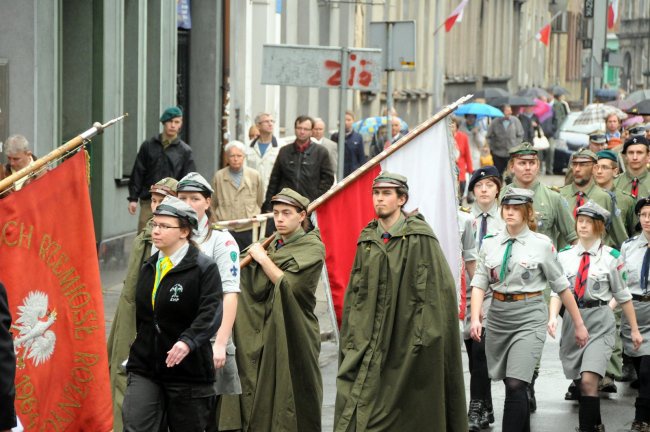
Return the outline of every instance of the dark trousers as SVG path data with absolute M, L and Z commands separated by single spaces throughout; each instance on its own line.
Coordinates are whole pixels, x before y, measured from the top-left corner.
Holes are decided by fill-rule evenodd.
M 216 408 L 217 397 L 214 391 L 213 384 L 202 384 L 168 383 L 152 380 L 141 375 L 130 373 L 127 380 L 127 387 L 124 398 L 123 407 L 124 432 L 147 432 L 159 430 L 164 417 L 166 417 L 168 427 L 170 432 L 201 432 L 205 430 L 211 414 Z
M 503 174 L 507 167 L 507 165 L 509 161 L 509 157 L 503 157 L 497 156 L 493 154 L 494 155 L 492 155 L 495 168 L 497 169 L 501 177 Z

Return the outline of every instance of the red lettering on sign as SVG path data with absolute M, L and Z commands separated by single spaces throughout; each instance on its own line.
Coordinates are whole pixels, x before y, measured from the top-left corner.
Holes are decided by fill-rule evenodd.
M 348 86 L 352 86 L 356 84 L 362 87 L 367 87 L 371 84 L 373 77 L 371 72 L 366 68 L 371 62 L 365 59 L 357 60 L 356 54 L 350 54 L 350 60 L 351 64 L 348 73 Z M 340 86 L 341 82 L 341 63 L 334 60 L 326 60 L 324 63 L 324 67 L 332 72 L 326 82 L 328 86 Z

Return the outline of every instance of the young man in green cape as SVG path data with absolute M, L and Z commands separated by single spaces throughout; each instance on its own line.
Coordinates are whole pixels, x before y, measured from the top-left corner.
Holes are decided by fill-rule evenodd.
M 241 291 L 234 331 L 237 361 L 242 388 L 239 407 L 223 406 L 221 412 L 240 412 L 241 425 L 222 423 L 222 428 L 234 429 L 238 426 L 244 431 L 264 432 L 269 431 L 297 432 L 321 431 L 322 380 L 318 361 L 320 349 L 320 332 L 317 318 L 314 313 L 316 302 L 315 293 L 325 259 L 325 251 L 318 229 L 306 230 L 308 199 L 289 188 L 284 188 L 271 199 L 277 232 L 266 252 L 258 242 L 246 250 L 253 260 L 241 273 Z
M 373 204 L 377 217 L 363 229 L 357 242 L 357 251 L 344 303 L 341 331 L 334 432 L 423 431 L 467 432 L 468 428 L 461 355 L 455 283 L 436 236 L 420 214 L 405 215 L 401 209 L 408 199 L 407 179 L 402 175 L 383 172 L 375 179 L 373 185 Z

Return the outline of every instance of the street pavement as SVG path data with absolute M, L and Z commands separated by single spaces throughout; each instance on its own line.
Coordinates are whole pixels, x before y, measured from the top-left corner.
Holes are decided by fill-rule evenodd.
M 578 423 L 578 402 L 564 401 L 564 395 L 570 382 L 564 376 L 559 358 L 559 340 L 547 336 L 542 359 L 540 373 L 536 386 L 538 410 L 531 417 L 531 430 L 538 432 L 554 432 L 573 431 Z M 325 295 L 324 287 L 321 283 L 317 291 L 317 302 L 316 311 L 321 327 L 322 342 L 320 360 L 320 364 L 323 380 L 323 400 L 322 421 L 323 431 L 331 431 L 333 427 L 334 407 L 336 393 L 337 347 L 335 340 L 334 328 Z M 634 403 L 637 391 L 630 388 L 628 383 L 617 383 L 618 393 L 609 395 L 602 393 L 601 402 L 602 419 L 608 431 L 618 431 L 630 426 L 634 416 Z M 108 335 L 119 297 L 122 285 L 118 281 L 122 278 L 115 269 L 111 269 L 109 278 L 102 275 L 104 283 L 104 303 L 106 326 L 106 334 Z M 504 398 L 504 385 L 495 381 L 492 385 L 492 390 L 496 421 L 489 430 L 499 431 L 501 426 Z M 466 397 L 469 401 L 469 374 L 464 344 L 459 340 L 462 349 L 463 365 Z M 562 185 L 562 178 L 558 176 L 544 176 L 542 180 L 548 185 Z M 562 325 L 558 324 L 558 334 Z

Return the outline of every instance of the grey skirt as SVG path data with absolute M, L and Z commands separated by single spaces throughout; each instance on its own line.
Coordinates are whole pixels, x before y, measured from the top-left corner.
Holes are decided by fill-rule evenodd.
M 562 335 L 560 343 L 560 357 L 563 367 L 565 377 L 572 380 L 580 378 L 580 373 L 586 371 L 596 373 L 603 377 L 610 359 L 614 347 L 616 327 L 614 313 L 608 305 L 592 308 L 580 309 L 580 313 L 589 334 L 588 344 L 581 348 L 576 344 L 574 334 L 574 325 L 571 317 L 568 313 L 564 314 L 562 326 Z
M 236 349 L 231 336 L 228 341 L 226 348 L 226 361 L 224 367 L 216 370 L 214 388 L 217 395 L 234 394 L 241 394 L 242 392 L 240 379 L 238 374 L 238 370 L 235 357 L 235 353 Z
M 504 302 L 493 299 L 489 312 L 489 318 L 486 328 L 486 355 L 489 375 L 492 380 L 502 380 L 507 377 L 514 378 L 527 382 L 531 382 L 535 367 L 541 357 L 543 347 L 546 337 L 546 329 L 548 317 L 548 309 L 543 296 L 538 296 L 530 299 L 513 302 Z
M 622 314 L 621 323 L 621 340 L 623 341 L 624 353 L 631 357 L 637 357 L 650 355 L 650 302 L 641 302 L 634 300 L 632 300 L 640 333 L 644 341 L 637 352 L 634 348 L 631 337 L 631 328 L 624 313 Z

